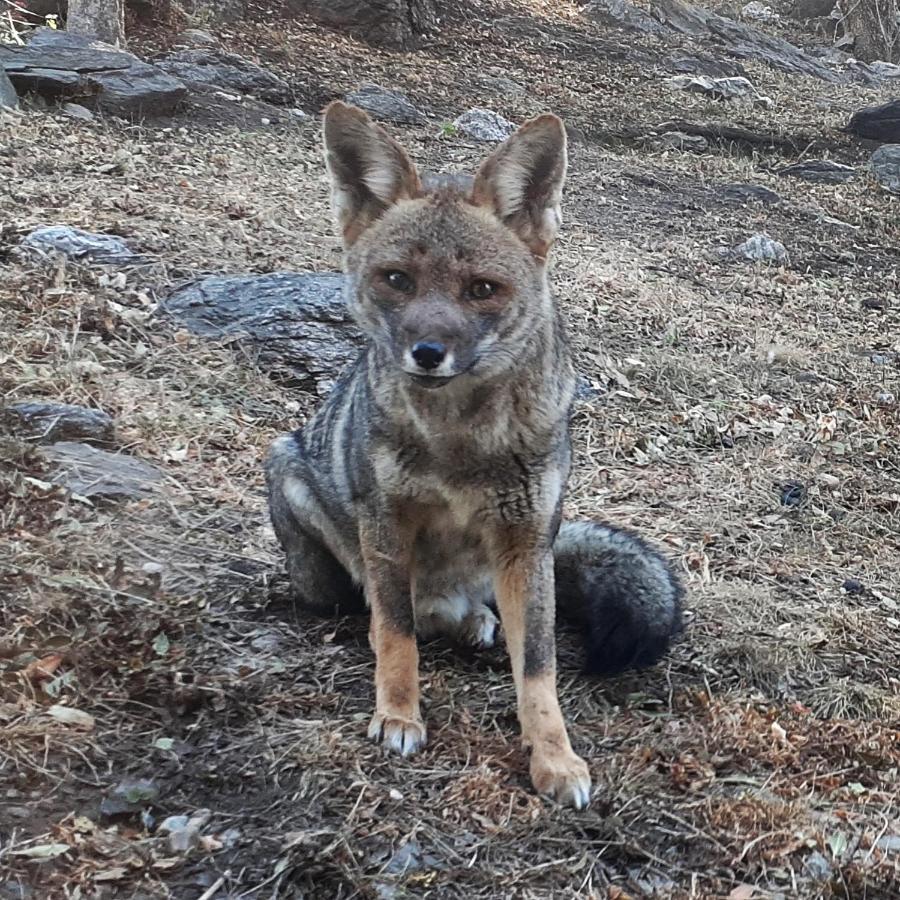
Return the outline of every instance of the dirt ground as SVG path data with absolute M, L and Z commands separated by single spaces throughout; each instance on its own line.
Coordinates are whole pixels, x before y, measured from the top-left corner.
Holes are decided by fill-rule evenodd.
M 275 68 L 294 84 L 305 122 L 268 107 L 196 97 L 175 120 L 141 126 L 101 120 L 85 124 L 39 109 L 0 118 L 0 399 L 46 398 L 98 407 L 115 416 L 121 450 L 162 468 L 166 484 L 151 499 L 91 505 L 51 485 L 40 449 L 10 435 L 0 437 L 0 898 L 683 898 L 900 897 L 900 205 L 865 173 L 869 151 L 839 130 L 856 107 L 888 99 L 888 91 L 816 82 L 742 63 L 773 108 L 720 104 L 668 90 L 663 62 L 672 47 L 586 24 L 574 3 L 478 0 L 416 52 L 394 55 L 262 8 L 249 24 L 220 33 L 225 45 Z M 429 748 L 412 760 L 389 759 L 365 739 L 374 675 L 364 619 L 310 620 L 292 609 L 264 502 L 260 460 L 273 436 L 301 424 L 319 399 L 260 371 L 234 347 L 194 338 L 154 311 L 173 286 L 199 274 L 338 269 L 340 252 L 329 214 L 316 117 L 323 103 L 368 80 L 403 90 L 434 117 L 424 128 L 392 128 L 425 167 L 472 169 L 486 149 L 441 126 L 472 105 L 487 106 L 517 121 L 551 108 L 573 127 L 566 221 L 551 276 L 570 323 L 580 368 L 597 392 L 575 408 L 576 459 L 566 513 L 627 524 L 662 545 L 688 584 L 688 628 L 661 665 L 604 682 L 581 678 L 576 640 L 562 639 L 560 692 L 575 748 L 590 761 L 596 791 L 589 811 L 562 810 L 532 795 L 516 734 L 514 693 L 503 650 L 471 655 L 429 645 L 422 662 Z M 24 259 L 13 248 L 32 227 L 56 222 L 124 236 L 146 259 L 119 271 Z M 636 137 L 674 118 L 766 132 L 769 143 L 714 142 L 706 153 L 652 150 Z M 814 185 L 775 174 L 787 162 L 823 154 L 861 169 L 847 185 Z M 727 260 L 719 253 L 761 230 L 785 244 L 791 264 L 769 267 Z M 200 846 L 182 855 L 153 831 L 162 818 L 209 810 Z M 153 781 L 128 814 L 106 816 L 100 805 L 125 778 Z M 761 184 L 781 196 L 775 204 L 741 199 L 729 185 Z M 167 37 L 146 29 L 135 34 L 135 47 L 157 50 Z M 62 722 L 47 710 L 62 705 L 86 714 Z

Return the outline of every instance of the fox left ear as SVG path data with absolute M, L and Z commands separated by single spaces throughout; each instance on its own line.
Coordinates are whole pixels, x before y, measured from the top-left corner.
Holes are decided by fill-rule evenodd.
M 567 165 L 566 132 L 562 121 L 556 115 L 544 114 L 525 123 L 482 163 L 475 180 L 471 197 L 477 205 L 490 207 L 499 218 L 518 235 L 536 257 L 545 259 L 561 225 L 561 200 Z

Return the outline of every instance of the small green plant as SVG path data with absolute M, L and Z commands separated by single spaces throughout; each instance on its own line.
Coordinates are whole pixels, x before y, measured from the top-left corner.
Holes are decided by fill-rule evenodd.
M 458 133 L 458 129 L 456 125 L 452 123 L 444 123 L 441 127 L 441 136 L 446 137 L 455 137 Z

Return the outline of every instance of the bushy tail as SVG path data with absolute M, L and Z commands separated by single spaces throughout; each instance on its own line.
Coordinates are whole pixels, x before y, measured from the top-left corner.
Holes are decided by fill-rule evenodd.
M 643 540 L 632 533 L 594 522 L 570 522 L 561 526 L 554 548 L 558 617 L 574 624 L 585 631 L 586 671 L 598 675 L 608 675 L 653 664 L 665 653 L 673 636 L 680 632 L 683 588 L 668 562 Z

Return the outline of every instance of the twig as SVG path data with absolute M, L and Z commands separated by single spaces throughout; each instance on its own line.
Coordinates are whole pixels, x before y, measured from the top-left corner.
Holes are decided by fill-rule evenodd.
M 224 883 L 225 879 L 224 876 L 220 876 L 197 900 L 210 900 Z
M 7 10 L 7 15 L 9 22 L 10 32 L 15 42 L 20 46 L 24 44 L 24 42 L 19 35 L 16 29 L 15 25 L 15 21 L 13 20 L 11 11 Z

